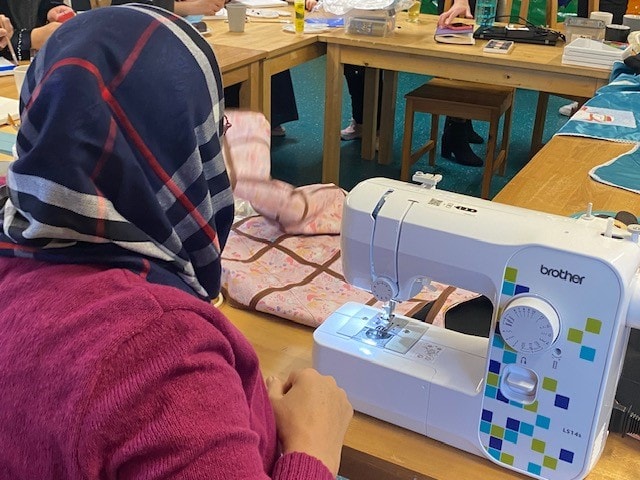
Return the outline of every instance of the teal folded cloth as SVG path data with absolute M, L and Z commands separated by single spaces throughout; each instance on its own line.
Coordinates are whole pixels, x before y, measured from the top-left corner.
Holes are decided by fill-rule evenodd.
M 0 132 L 0 152 L 9 155 L 13 155 L 12 150 L 14 143 L 15 145 L 17 135 L 14 133 L 4 132 Z
M 615 142 L 635 144 L 631 150 L 592 169 L 588 174 L 596 181 L 634 192 L 640 193 L 640 130 L 640 76 L 635 74 L 623 62 L 616 62 L 613 67 L 610 83 L 600 88 L 592 99 L 588 100 L 585 105 L 555 134 L 559 136 L 566 135 L 602 139 Z

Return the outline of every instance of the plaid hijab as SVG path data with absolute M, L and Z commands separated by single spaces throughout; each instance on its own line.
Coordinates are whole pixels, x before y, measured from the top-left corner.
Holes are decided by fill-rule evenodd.
M 221 151 L 223 120 L 222 84 L 219 69 L 211 47 L 190 25 L 170 12 L 150 6 L 132 5 L 99 9 L 84 13 L 60 26 L 30 66 L 21 94 L 21 125 L 17 141 L 18 159 L 10 165 L 5 186 L 0 188 L 0 255 L 31 258 L 58 263 L 100 264 L 127 268 L 146 277 L 150 282 L 172 285 L 205 299 L 216 297 L 220 287 L 220 253 L 228 235 L 233 217 L 233 198 Z

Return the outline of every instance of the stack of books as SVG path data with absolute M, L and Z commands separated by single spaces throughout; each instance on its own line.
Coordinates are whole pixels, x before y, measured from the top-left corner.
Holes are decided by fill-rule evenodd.
M 564 47 L 562 59 L 563 64 L 577 65 L 603 69 L 611 69 L 615 61 L 619 61 L 626 57 L 625 50 L 630 48 L 628 44 L 617 42 L 593 40 L 586 38 L 577 38 Z

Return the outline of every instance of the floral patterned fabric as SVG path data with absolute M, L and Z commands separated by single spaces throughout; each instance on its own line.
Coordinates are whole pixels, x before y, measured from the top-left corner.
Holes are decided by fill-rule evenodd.
M 236 222 L 229 237 L 223 255 L 222 291 L 226 299 L 234 306 L 264 312 L 316 328 L 333 312 L 345 303 L 351 301 L 383 307 L 371 294 L 345 282 L 342 272 L 340 253 L 340 237 L 336 235 L 321 235 L 307 236 L 286 234 L 279 228 L 278 224 L 261 216 L 252 216 Z M 477 294 L 438 283 L 433 283 L 436 290 L 432 292 L 425 289 L 415 298 L 399 304 L 396 313 L 410 316 L 421 310 L 428 302 L 436 302 L 427 316 L 427 321 L 444 327 L 444 314 L 452 306 L 477 296 Z M 343 192 L 336 188 L 334 192 Z

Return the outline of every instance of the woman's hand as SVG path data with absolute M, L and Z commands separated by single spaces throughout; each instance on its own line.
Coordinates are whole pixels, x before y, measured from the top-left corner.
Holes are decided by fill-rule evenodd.
M 274 377 L 269 377 L 266 382 L 269 396 L 275 415 L 278 434 L 284 453 L 299 452 L 306 453 L 318 459 L 336 476 L 339 469 L 342 445 L 346 431 L 353 414 L 353 410 L 344 391 L 337 386 L 333 377 L 320 375 L 316 370 L 308 368 L 292 372 L 285 383 Z
M 310 11 L 317 5 L 318 1 L 319 0 L 306 0 L 305 3 L 305 7 L 307 11 Z
M 455 21 L 456 18 L 462 15 L 466 18 L 473 18 L 469 5 L 468 0 L 454 0 L 452 7 L 448 10 L 440 15 L 438 19 L 438 26 L 445 26 L 450 24 Z
M 48 39 L 62 24 L 58 22 L 51 22 L 41 27 L 35 28 L 31 31 L 31 48 L 36 50 L 40 50 L 44 44 Z
M 225 0 L 185 0 L 183 1 L 178 1 L 174 2 L 174 12 L 179 15 L 183 16 L 192 15 L 213 15 L 224 7 L 225 3 Z
M 65 5 L 61 5 L 50 9 L 47 14 L 47 22 L 58 22 L 58 18 L 62 15 L 68 14 L 70 12 L 75 15 L 74 10 L 70 7 Z
M 11 38 L 13 35 L 14 31 L 13 27 L 9 18 L 3 15 L 0 15 L 0 48 L 5 48 L 11 40 Z

